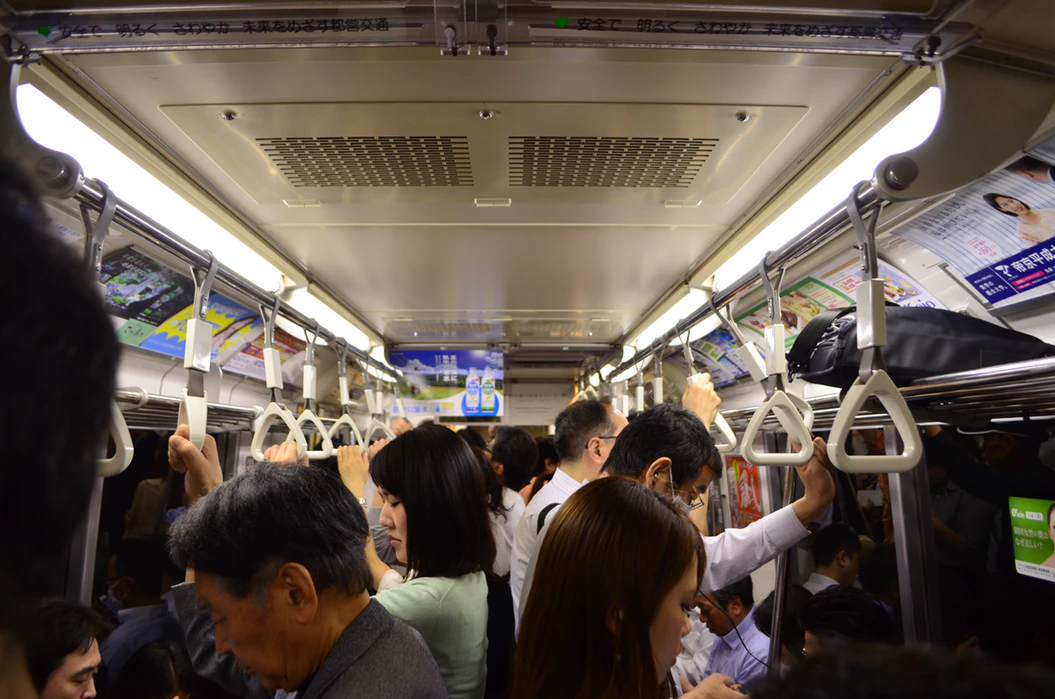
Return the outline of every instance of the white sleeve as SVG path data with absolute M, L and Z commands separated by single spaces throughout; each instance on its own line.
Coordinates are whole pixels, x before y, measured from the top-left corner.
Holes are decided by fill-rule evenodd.
M 519 617 L 518 610 L 520 605 L 525 574 L 531 555 L 535 547 L 535 524 L 537 516 L 525 513 L 518 524 L 514 538 L 510 561 L 510 584 L 513 601 L 513 606 L 517 624 L 519 627 Z
M 705 593 L 721 589 L 745 577 L 800 541 L 808 535 L 808 531 L 799 520 L 791 506 L 787 506 L 741 529 L 728 529 L 716 537 L 702 537 L 706 554 L 706 569 L 700 591 Z

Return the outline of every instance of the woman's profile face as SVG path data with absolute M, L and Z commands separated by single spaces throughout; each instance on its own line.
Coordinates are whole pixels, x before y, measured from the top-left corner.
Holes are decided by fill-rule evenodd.
M 1049 528 L 1049 536 L 1055 543 L 1055 510 L 1052 510 L 1049 514 L 1049 522 L 1048 520 Z
M 674 664 L 681 649 L 681 639 L 689 632 L 691 625 L 689 613 L 694 604 L 697 591 L 696 581 L 697 563 L 695 556 L 679 581 L 668 593 L 660 604 L 650 626 L 650 638 L 658 684 L 663 681 Z
M 407 564 L 407 538 L 406 513 L 401 499 L 379 487 L 377 488 L 383 500 L 382 510 L 380 516 L 380 524 L 387 528 L 390 542 L 398 561 L 403 564 Z
M 996 204 L 1001 210 L 1015 215 L 1020 216 L 1030 211 L 1021 201 L 1010 197 L 999 196 L 995 198 Z

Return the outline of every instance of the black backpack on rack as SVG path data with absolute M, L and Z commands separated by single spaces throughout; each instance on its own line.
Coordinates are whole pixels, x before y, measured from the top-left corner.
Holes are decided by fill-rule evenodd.
M 888 373 L 897 386 L 906 386 L 922 378 L 1041 358 L 1055 355 L 1055 347 L 1032 336 L 956 312 L 930 308 L 887 305 L 886 314 L 888 343 L 882 350 Z M 796 338 L 792 348 L 787 354 L 789 377 L 844 389 L 850 387 L 858 376 L 862 352 L 857 346 L 856 305 L 825 311 L 813 318 Z

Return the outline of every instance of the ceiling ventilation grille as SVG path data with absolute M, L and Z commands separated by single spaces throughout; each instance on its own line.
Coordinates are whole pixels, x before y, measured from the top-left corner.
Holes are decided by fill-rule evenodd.
M 281 137 L 256 139 L 264 151 L 294 187 L 439 187 L 472 186 L 473 180 L 467 137 L 403 136 L 365 136 L 361 137 Z
M 510 182 L 512 186 L 674 188 L 688 188 L 718 143 L 716 138 L 573 137 L 547 137 L 526 136 L 509 138 L 510 158 Z

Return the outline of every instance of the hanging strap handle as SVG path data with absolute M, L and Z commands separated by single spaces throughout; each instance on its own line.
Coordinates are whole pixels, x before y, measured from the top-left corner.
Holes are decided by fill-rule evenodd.
M 728 319 L 715 303 L 712 294 L 709 302 L 712 310 L 722 324 L 733 336 L 738 344 L 734 351 L 740 360 L 744 364 L 753 380 L 760 382 L 764 381 L 766 377 L 765 361 L 759 351 L 756 344 L 752 341 L 747 340 L 732 317 L 731 310 Z
M 715 443 L 715 448 L 722 454 L 732 453 L 737 447 L 738 443 L 737 438 L 731 427 L 722 414 L 719 411 L 715 416 L 713 425 L 725 439 L 725 443 Z M 686 335 L 683 341 L 683 350 L 686 362 L 690 372 L 689 381 L 690 385 L 693 378 L 697 375 L 693 350 L 689 342 L 689 331 L 687 330 Z
M 307 451 L 306 440 L 291 411 L 281 403 L 281 391 L 284 385 L 281 367 L 281 354 L 274 346 L 274 338 L 275 322 L 281 309 L 281 301 L 276 294 L 272 294 L 273 303 L 270 309 L 263 305 L 258 306 L 264 323 L 264 347 L 265 382 L 271 393 L 271 401 L 257 420 L 256 428 L 251 445 L 251 455 L 258 461 L 264 461 L 263 445 L 271 425 L 277 419 L 281 419 L 289 430 L 289 435 L 298 445 L 297 455 L 298 459 L 303 457 Z
M 280 403 L 270 402 L 258 419 L 256 428 L 250 448 L 252 457 L 258 461 L 264 461 L 263 445 L 271 425 L 276 419 L 281 420 L 287 426 L 289 433 L 286 439 L 296 441 L 298 447 L 297 451 L 298 459 L 303 457 L 307 451 L 306 440 L 291 411 Z
M 204 378 L 209 372 L 211 364 L 211 344 L 213 327 L 206 320 L 210 295 L 219 264 L 213 253 L 207 251 L 209 258 L 208 268 L 204 272 L 196 267 L 191 266 L 191 274 L 195 284 L 195 294 L 191 317 L 187 322 L 186 340 L 184 355 L 184 368 L 189 371 L 188 383 L 181 396 L 177 425 L 188 424 L 192 444 L 199 450 L 203 449 L 207 431 L 208 411 L 207 396 L 204 387 Z
M 857 344 L 862 353 L 859 376 L 848 390 L 836 415 L 830 435 L 831 459 L 835 466 L 846 473 L 880 473 L 905 472 L 914 469 L 922 455 L 922 443 L 911 412 L 903 396 L 886 371 L 881 349 L 887 343 L 884 281 L 879 275 L 875 233 L 881 210 L 876 212 L 866 225 L 860 211 L 859 194 L 869 183 L 861 181 L 847 198 L 846 207 L 860 245 L 862 266 L 868 276 L 857 289 Z M 868 400 L 879 400 L 902 438 L 904 449 L 900 455 L 851 455 L 846 452 L 845 445 L 856 417 Z
M 79 207 L 84 226 L 85 244 L 84 253 L 85 259 L 94 278 L 101 298 L 105 301 L 107 294 L 106 284 L 100 283 L 103 247 L 116 212 L 117 198 L 105 183 L 95 180 L 104 195 L 100 214 L 93 223 L 90 210 L 84 203 Z M 101 477 L 108 477 L 120 474 L 129 466 L 134 455 L 133 441 L 122 413 L 116 402 L 111 399 L 109 434 L 113 440 L 116 448 L 115 454 L 108 458 L 103 457 L 96 461 L 96 474 Z
M 313 424 L 322 442 L 320 450 L 307 450 L 306 454 L 309 460 L 321 460 L 330 458 L 333 452 L 333 444 L 328 431 L 314 411 L 317 399 L 317 370 L 314 364 L 315 349 L 319 333 L 319 322 L 312 320 L 313 330 L 305 328 L 306 350 L 303 371 L 303 392 L 305 404 L 304 409 L 298 417 L 296 422 L 303 436 L 303 426 L 307 424 Z M 295 436 L 291 433 L 287 435 L 287 441 Z

